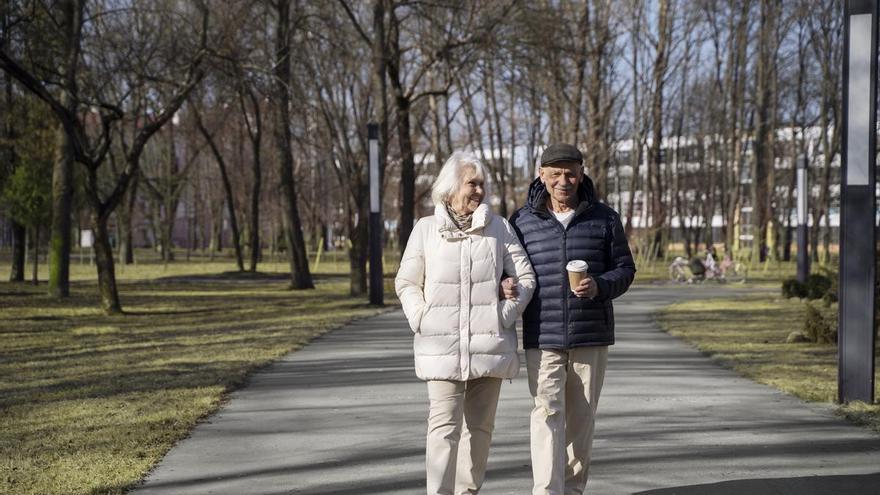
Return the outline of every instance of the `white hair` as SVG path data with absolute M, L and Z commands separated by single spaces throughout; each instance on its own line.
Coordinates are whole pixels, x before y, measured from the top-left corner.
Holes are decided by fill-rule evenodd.
M 473 153 L 460 151 L 455 151 L 446 161 L 440 171 L 432 187 L 432 192 L 431 196 L 435 205 L 445 204 L 461 187 L 462 173 L 463 169 L 470 168 L 474 169 L 476 173 L 476 177 L 484 181 L 484 193 L 482 202 L 486 202 L 489 195 L 488 189 L 489 181 L 489 174 L 483 163 Z

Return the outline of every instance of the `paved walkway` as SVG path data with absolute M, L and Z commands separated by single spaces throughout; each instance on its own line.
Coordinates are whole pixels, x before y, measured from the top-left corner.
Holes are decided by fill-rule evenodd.
M 835 418 L 825 406 L 810 405 L 724 370 L 683 342 L 660 331 L 650 320 L 654 310 L 677 299 L 713 296 L 727 290 L 713 287 L 686 288 L 636 287 L 616 303 L 617 344 L 613 346 L 600 406 L 588 494 L 717 495 L 755 495 L 880 494 L 880 436 Z M 413 375 L 410 332 L 399 311 L 349 325 L 323 337 L 253 377 L 249 386 L 235 393 L 228 405 L 173 449 L 135 494 L 423 494 L 424 437 L 427 406 L 426 386 Z M 528 428 L 529 400 L 524 369 L 519 378 L 503 385 L 484 494 L 526 494 L 530 492 Z

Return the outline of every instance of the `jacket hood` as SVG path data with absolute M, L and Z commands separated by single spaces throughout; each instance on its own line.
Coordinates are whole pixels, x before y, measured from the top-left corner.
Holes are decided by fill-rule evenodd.
M 538 176 L 532 182 L 529 188 L 527 206 L 534 211 L 547 211 L 546 201 L 549 194 L 545 186 Z M 595 188 L 592 180 L 585 174 L 584 179 L 579 186 L 577 191 L 579 200 L 579 205 L 577 209 L 580 211 L 593 205 L 596 199 Z

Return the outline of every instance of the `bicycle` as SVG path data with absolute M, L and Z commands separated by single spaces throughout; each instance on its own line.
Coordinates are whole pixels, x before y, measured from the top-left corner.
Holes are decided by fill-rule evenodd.
M 671 281 L 678 283 L 688 282 L 691 277 L 689 275 L 687 271 L 688 263 L 683 257 L 679 256 L 674 259 L 668 268 Z
M 720 265 L 721 276 L 727 280 L 733 282 L 745 283 L 747 281 L 748 273 L 748 266 L 744 263 L 740 261 L 734 261 L 726 256 Z
M 708 265 L 697 256 L 689 261 L 679 255 L 672 262 L 668 268 L 670 280 L 677 283 L 701 283 L 707 280 L 712 280 L 718 283 L 724 283 L 728 281 L 723 266 L 713 265 Z M 744 270 L 744 267 L 739 270 Z

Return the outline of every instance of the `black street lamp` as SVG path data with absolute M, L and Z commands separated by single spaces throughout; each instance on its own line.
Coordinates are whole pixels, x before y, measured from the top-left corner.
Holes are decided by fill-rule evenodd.
M 876 0 L 846 0 L 844 10 L 843 96 L 841 224 L 840 265 L 839 358 L 838 399 L 842 403 L 858 400 L 872 403 L 874 395 L 875 299 L 875 270 L 876 206 L 875 202 L 876 120 L 877 21 L 878 5 Z
M 370 279 L 369 288 L 369 298 L 370 304 L 380 306 L 384 305 L 384 289 L 382 251 L 382 230 L 379 161 L 379 131 L 378 124 L 368 123 L 370 206 L 369 233 L 369 260 L 370 266 L 369 275 Z

